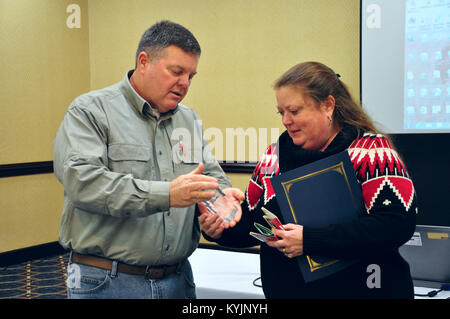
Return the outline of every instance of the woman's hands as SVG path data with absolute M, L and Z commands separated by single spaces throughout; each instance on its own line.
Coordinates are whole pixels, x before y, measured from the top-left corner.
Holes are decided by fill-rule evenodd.
M 218 214 L 214 214 L 209 211 L 204 204 L 198 203 L 199 211 L 200 209 L 201 214 L 198 219 L 202 230 L 205 234 L 214 239 L 218 239 L 222 236 L 223 230 L 228 228 L 233 227 L 240 221 L 242 215 L 242 211 L 241 207 L 240 202 L 244 200 L 245 196 L 243 192 L 236 188 L 227 188 L 222 190 L 227 198 L 233 202 L 237 210 L 232 220 L 228 221 L 222 220 Z
M 217 214 L 212 213 L 201 203 L 197 203 L 201 214 L 198 219 L 202 230 L 206 235 L 214 239 L 219 239 L 222 235 L 223 231 L 228 228 L 233 227 L 240 221 L 242 214 L 240 203 L 245 197 L 242 191 L 236 188 L 228 188 L 223 190 L 227 197 L 234 202 L 237 209 L 238 209 L 234 217 L 231 221 L 225 221 Z M 268 241 L 265 243 L 269 246 L 277 249 L 289 258 L 291 258 L 303 255 L 303 226 L 295 224 L 287 224 L 283 226 L 284 230 L 272 229 L 272 232 L 280 239 L 275 241 Z
M 201 230 L 208 236 L 214 239 L 219 239 L 222 235 L 223 231 L 225 228 L 223 224 L 223 220 L 219 217 L 219 215 L 208 212 L 204 213 L 202 212 L 198 219 L 200 224 Z M 203 206 L 205 210 L 207 208 L 202 204 L 198 204 L 199 207 Z M 201 207 L 200 210 L 202 210 Z
M 295 224 L 287 224 L 282 227 L 286 230 L 272 229 L 272 232 L 280 239 L 275 241 L 266 241 L 267 245 L 277 249 L 284 254 L 289 258 L 297 257 L 303 254 L 303 226 Z

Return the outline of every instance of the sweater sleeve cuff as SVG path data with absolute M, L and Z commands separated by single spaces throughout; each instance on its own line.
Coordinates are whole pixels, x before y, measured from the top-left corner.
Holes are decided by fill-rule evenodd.
M 202 234 L 204 238 L 205 239 L 210 242 L 217 242 L 220 240 L 218 239 L 214 239 L 210 237 L 204 232 L 202 230 Z
M 307 227 L 303 226 L 303 250 L 304 254 L 311 254 L 313 255 L 324 251 L 324 243 L 330 241 L 326 237 L 326 232 L 324 229 Z

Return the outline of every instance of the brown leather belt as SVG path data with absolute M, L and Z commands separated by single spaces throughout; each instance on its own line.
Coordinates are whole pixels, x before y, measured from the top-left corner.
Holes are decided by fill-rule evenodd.
M 137 266 L 129 265 L 124 263 L 118 262 L 117 267 L 117 271 L 119 272 L 136 275 L 142 275 L 147 278 L 154 279 L 160 279 L 175 272 L 178 265 L 166 266 L 167 265 L 150 267 L 148 266 Z M 109 259 L 96 256 L 80 254 L 73 251 L 72 256 L 72 262 L 95 267 L 107 270 L 111 270 L 112 268 L 113 261 Z

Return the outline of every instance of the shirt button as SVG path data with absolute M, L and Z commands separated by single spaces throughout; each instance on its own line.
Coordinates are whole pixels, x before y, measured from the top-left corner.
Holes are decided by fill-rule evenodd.
M 162 155 L 162 151 L 159 151 L 159 155 Z

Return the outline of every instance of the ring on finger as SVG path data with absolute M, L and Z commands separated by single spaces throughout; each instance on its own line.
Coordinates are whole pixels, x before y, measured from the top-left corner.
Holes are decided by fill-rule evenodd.
M 282 249 L 283 254 L 286 254 L 286 249 L 284 246 Z

